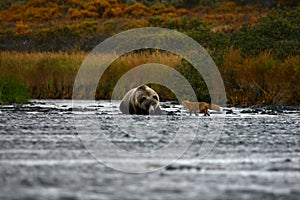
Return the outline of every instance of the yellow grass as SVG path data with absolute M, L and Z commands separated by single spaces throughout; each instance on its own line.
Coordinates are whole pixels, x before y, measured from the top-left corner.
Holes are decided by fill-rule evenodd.
M 12 75 L 21 79 L 28 88 L 32 98 L 44 99 L 45 98 L 50 98 L 54 99 L 59 98 L 63 99 L 72 97 L 73 85 L 78 71 L 83 61 L 87 56 L 88 54 L 84 52 L 77 52 L 69 54 L 61 52 L 59 53 L 31 53 L 9 52 L 0 52 L 0 73 L 4 76 L 8 76 Z M 101 81 L 107 87 L 102 91 L 98 91 L 97 98 L 110 98 L 112 88 L 120 76 L 132 68 L 139 65 L 151 62 L 165 64 L 172 67 L 180 64 L 181 60 L 180 56 L 157 52 L 150 53 L 146 51 L 141 53 L 129 54 L 120 57 L 112 63 L 102 76 Z M 103 55 L 96 55 L 100 57 Z

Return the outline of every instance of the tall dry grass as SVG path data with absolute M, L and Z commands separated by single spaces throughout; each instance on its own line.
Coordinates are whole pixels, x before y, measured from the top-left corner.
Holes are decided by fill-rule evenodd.
M 265 52 L 256 57 L 242 57 L 240 50 L 230 49 L 223 57 L 223 63 L 220 69 L 225 85 L 229 104 L 235 105 L 246 104 L 250 105 L 257 104 L 288 104 L 299 105 L 300 101 L 300 56 L 289 57 L 284 60 L 274 58 L 271 54 Z M 73 86 L 77 72 L 82 62 L 88 54 L 83 52 L 70 53 L 32 53 L 0 52 L 0 101 L 23 101 L 26 96 L 25 87 L 28 91 L 30 98 L 41 99 L 61 99 L 72 98 Z M 102 86 L 98 88 L 95 97 L 98 99 L 110 99 L 115 85 L 122 75 L 131 69 L 137 66 L 148 63 L 160 63 L 174 68 L 180 72 L 185 76 L 197 93 L 199 100 L 205 100 L 205 83 L 201 80 L 201 76 L 195 76 L 196 71 L 192 71 L 192 67 L 184 63 L 181 57 L 173 54 L 160 51 L 145 51 L 123 55 L 115 60 L 104 73 L 98 83 Z M 155 85 L 155 89 L 161 94 L 162 99 L 169 99 L 174 97 L 167 89 Z
M 103 98 L 107 99 L 111 98 L 114 87 L 118 80 L 128 71 L 133 68 L 143 64 L 152 63 L 159 63 L 171 67 L 175 68 L 181 65 L 182 58 L 179 56 L 174 54 L 161 51 L 149 51 L 145 50 L 147 51 L 143 51 L 135 53 L 129 53 L 122 56 L 115 60 L 105 72 L 101 78 L 99 84 L 102 87 L 98 87 L 96 94 L 96 98 L 99 99 Z M 161 91 L 162 98 L 166 98 L 170 95 L 166 92 L 165 93 L 166 88 L 155 86 L 155 89 Z
M 0 72 L 3 77 L 16 77 L 24 83 L 29 93 L 31 98 L 38 99 L 68 99 L 72 97 L 73 86 L 76 76 L 81 64 L 88 54 L 83 52 L 77 52 L 69 54 L 61 52 L 59 53 L 30 53 L 8 52 L 0 52 Z M 151 62 L 165 64 L 169 66 L 174 67 L 180 64 L 181 60 L 179 56 L 156 51 L 152 52 L 145 51 L 145 52 L 127 54 L 118 58 L 110 66 L 104 73 L 100 80 L 101 90 L 97 90 L 96 98 L 101 99 L 106 99 L 110 98 L 115 84 L 122 75 L 132 68 L 139 65 Z
M 240 50 L 231 49 L 224 57 L 222 68 L 221 68 L 229 102 L 234 105 L 246 104 L 250 105 L 257 104 L 290 104 L 299 105 L 300 101 L 300 56 L 289 57 L 284 60 L 273 58 L 270 53 L 266 52 L 262 53 L 257 57 L 252 57 L 242 58 Z
M 47 98 L 70 98 L 72 93 L 73 84 L 77 71 L 86 55 L 86 54 L 81 52 L 69 54 L 65 53 L 30 53 L 8 52 L 0 52 L 0 70 L 3 76 L 7 77 L 10 76 L 18 77 L 27 87 L 31 97 L 32 98 L 42 99 Z

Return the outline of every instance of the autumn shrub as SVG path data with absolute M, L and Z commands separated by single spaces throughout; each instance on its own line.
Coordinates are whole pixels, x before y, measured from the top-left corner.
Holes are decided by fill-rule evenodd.
M 105 0 L 92 0 L 87 2 L 84 9 L 92 13 L 95 13 L 95 16 L 98 17 L 102 17 L 104 14 L 106 10 L 110 8 L 110 3 Z
M 148 16 L 150 15 L 149 8 L 143 4 L 141 3 L 135 3 L 135 4 L 127 6 L 124 10 L 124 12 L 127 16 L 136 17 Z
M 15 27 L 17 36 L 18 35 L 24 36 L 29 35 L 32 31 L 32 30 L 29 25 L 25 23 L 22 21 L 17 21 Z
M 107 10 L 103 13 L 103 17 L 106 18 L 122 17 L 125 15 L 124 12 L 125 5 L 120 4 L 117 6 L 113 7 L 111 6 L 110 8 L 106 9 Z
M 236 7 L 236 3 L 232 1 L 226 1 L 222 3 L 214 10 L 217 12 L 222 12 L 220 13 L 225 12 L 223 13 L 230 12 L 234 12 L 234 11 Z
M 100 15 L 98 13 L 89 11 L 89 10 L 84 9 L 70 8 L 68 10 L 68 15 L 69 19 L 73 20 L 78 19 L 95 18 L 96 18 Z
M 155 4 L 151 6 L 150 7 L 150 12 L 154 15 L 159 15 L 164 13 L 167 7 L 165 4 L 157 3 L 159 4 Z

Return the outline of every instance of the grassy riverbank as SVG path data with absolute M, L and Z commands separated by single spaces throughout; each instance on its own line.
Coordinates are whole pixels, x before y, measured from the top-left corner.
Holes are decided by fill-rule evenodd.
M 299 86 L 300 68 L 300 56 L 291 56 L 284 60 L 278 59 L 274 59 L 269 53 L 263 53 L 256 57 L 242 57 L 240 50 L 230 49 L 223 57 L 223 61 L 219 68 L 225 84 L 227 95 L 228 103 L 233 105 L 246 104 L 250 105 L 257 104 L 288 104 L 297 105 L 300 101 L 300 90 Z M 87 53 L 79 52 L 69 54 L 65 53 L 32 53 L 0 52 L 0 69 L 1 73 L 0 90 L 0 103 L 16 102 L 25 102 L 28 98 L 41 99 L 68 99 L 72 98 L 73 84 L 78 70 Z M 199 100 L 209 101 L 209 96 L 205 85 L 200 75 L 196 73 L 195 69 L 176 55 L 157 51 L 153 52 L 144 52 L 126 55 L 115 60 L 101 78 L 100 83 L 105 90 L 97 90 L 96 98 L 101 99 L 109 99 L 114 86 L 122 75 L 135 66 L 147 63 L 154 62 L 164 64 L 174 68 L 185 76 L 196 92 Z M 160 91 L 162 99 L 171 99 L 175 97 L 163 88 L 156 88 Z

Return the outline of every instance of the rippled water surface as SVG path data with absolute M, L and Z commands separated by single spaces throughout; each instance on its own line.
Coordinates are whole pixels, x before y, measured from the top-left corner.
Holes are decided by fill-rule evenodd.
M 0 107 L 0 199 L 136 199 L 300 199 L 300 112 L 298 107 L 276 109 L 260 107 L 256 108 L 223 108 L 223 112 L 212 112 L 211 117 L 197 116 L 189 116 L 185 109 L 171 102 L 161 103 L 166 115 L 162 116 L 144 116 L 122 115 L 118 110 L 118 102 L 103 101 L 95 102 L 86 101 L 78 103 L 72 108 L 72 101 L 36 101 L 30 104 L 22 105 L 4 105 Z M 179 159 L 171 163 L 167 162 L 172 158 L 173 154 L 161 154 L 150 160 L 144 157 L 140 153 L 154 152 L 165 147 L 174 140 L 176 134 L 181 134 L 182 140 L 176 141 L 174 151 L 187 143 L 192 143 Z M 137 153 L 135 157 L 119 157 L 110 149 L 99 150 L 103 142 L 98 134 L 103 135 L 116 147 L 130 153 Z M 152 172 L 135 174 L 122 172 L 108 167 L 106 161 L 117 167 L 130 168 L 129 171 L 142 168 Z M 200 150 L 205 142 L 216 143 L 212 151 L 204 157 Z M 221 128 L 222 135 L 211 135 L 214 129 Z M 98 150 L 99 155 L 95 155 L 91 149 Z M 98 161 L 99 156 L 103 158 L 102 162 Z M 196 137 L 191 137 L 192 133 L 196 133 Z

